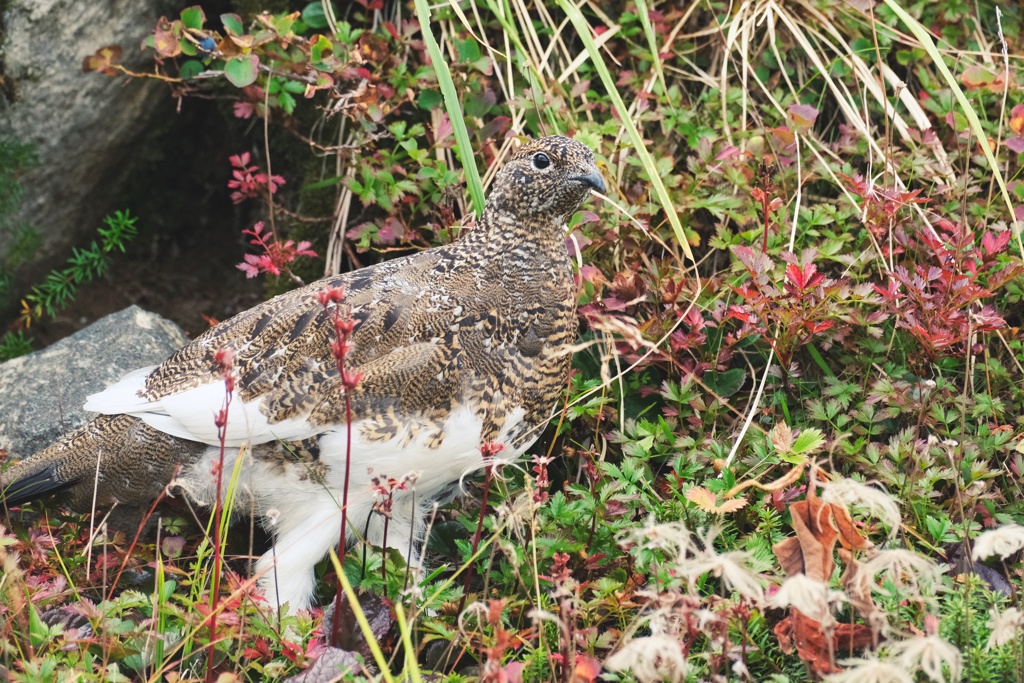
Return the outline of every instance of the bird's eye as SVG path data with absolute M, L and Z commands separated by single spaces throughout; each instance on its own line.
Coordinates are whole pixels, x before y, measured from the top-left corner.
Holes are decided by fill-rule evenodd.
M 549 167 L 551 163 L 550 159 L 547 154 L 538 151 L 532 158 L 532 164 L 535 169 L 539 170 L 543 170 Z

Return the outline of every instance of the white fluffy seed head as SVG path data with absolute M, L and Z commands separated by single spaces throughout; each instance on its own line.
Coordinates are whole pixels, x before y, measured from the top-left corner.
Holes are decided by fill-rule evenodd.
M 824 583 L 808 577 L 801 573 L 788 578 L 772 596 L 769 600 L 769 605 L 778 608 L 793 607 L 808 617 L 824 624 L 832 621 L 832 610 L 846 602 L 846 596 L 840 591 L 833 591 Z
M 889 649 L 889 654 L 909 671 L 919 671 L 934 683 L 946 683 L 946 681 L 959 681 L 961 676 L 962 658 L 960 651 L 954 646 L 936 635 L 918 637 L 896 642 Z M 949 675 L 948 680 L 944 672 L 944 666 L 948 667 Z
M 974 560 L 982 560 L 992 556 L 997 556 L 1002 560 L 1024 548 L 1024 526 L 1016 524 L 1006 524 L 1000 527 L 983 532 L 975 540 L 973 551 Z
M 890 494 L 871 485 L 848 478 L 844 478 L 823 485 L 822 501 L 828 503 L 841 503 L 849 507 L 863 511 L 868 515 L 881 521 L 888 529 L 890 538 L 899 530 L 902 518 L 897 502 Z
M 629 671 L 640 683 L 657 683 L 662 681 L 681 682 L 686 679 L 686 660 L 682 650 L 681 642 L 676 638 L 665 635 L 653 635 L 633 639 L 605 661 L 605 666 L 611 671 Z
M 876 657 L 840 660 L 840 664 L 847 668 L 840 672 L 826 676 L 823 680 L 829 683 L 914 683 L 914 680 L 905 668 L 897 662 L 889 660 L 881 660 Z
M 1024 614 L 1014 607 L 1010 607 L 1001 613 L 993 607 L 990 611 L 990 618 L 987 625 L 992 630 L 987 644 L 990 649 L 1003 646 L 1019 638 L 1024 627 Z
M 643 529 L 630 533 L 629 539 L 646 548 L 666 550 L 675 560 L 669 560 L 677 575 L 689 581 L 692 588 L 701 576 L 708 574 L 721 579 L 728 589 L 734 590 L 746 599 L 757 604 L 763 604 L 764 594 L 760 576 L 749 568 L 752 558 L 751 554 L 744 551 L 716 552 L 712 544 L 720 531 L 712 526 L 701 536 L 695 535 L 681 523 L 655 524 L 651 521 Z
M 864 565 L 864 571 L 872 578 L 882 574 L 888 578 L 910 598 L 920 597 L 923 589 L 929 588 L 939 580 L 946 568 L 921 555 L 909 550 L 897 549 L 878 550 Z M 873 583 L 873 587 L 880 590 L 881 585 Z

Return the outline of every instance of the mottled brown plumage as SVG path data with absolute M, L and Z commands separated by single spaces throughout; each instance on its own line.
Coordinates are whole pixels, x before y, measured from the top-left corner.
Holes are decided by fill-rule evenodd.
M 571 361 L 567 348 L 576 335 L 575 294 L 562 225 L 594 188 L 604 189 L 590 149 L 565 137 L 548 137 L 520 147 L 496 177 L 485 211 L 474 229 L 455 243 L 320 281 L 268 301 L 214 327 L 153 370 L 137 373 L 90 399 L 87 408 L 108 414 L 13 468 L 1 479 L 10 506 L 57 489 L 68 489 L 67 504 L 78 509 L 90 508 L 99 457 L 98 503 L 140 504 L 152 500 L 180 464 L 182 472 L 174 484 L 199 503 L 209 504 L 215 495 L 210 470 L 219 443 L 212 416 L 224 398 L 224 384 L 214 354 L 221 348 L 233 348 L 238 379 L 227 428 L 231 461 L 242 456 L 241 491 L 275 533 L 278 552 L 261 560 L 260 569 L 268 574 L 276 559 L 280 587 L 268 576 L 263 583 L 294 609 L 308 606 L 312 589 L 312 567 L 336 541 L 346 433 L 344 390 L 332 351 L 333 327 L 316 294 L 328 287 L 344 287 L 343 311 L 357 321 L 346 366 L 363 374 L 351 395 L 352 435 L 351 529 L 381 543 L 382 522 L 372 513 L 372 474 L 398 477 L 418 471 L 416 491 L 399 494 L 388 542 L 415 558 L 407 537 L 422 527 L 424 501 L 437 497 L 463 476 L 484 466 L 480 446 L 499 442 L 506 457 L 517 457 L 536 439 L 560 393 Z

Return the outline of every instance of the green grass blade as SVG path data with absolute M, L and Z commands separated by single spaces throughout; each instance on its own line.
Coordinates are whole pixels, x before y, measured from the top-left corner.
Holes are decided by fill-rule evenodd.
M 407 673 L 412 683 L 422 683 L 422 678 L 418 663 L 416 659 L 416 650 L 413 646 L 410 626 L 405 617 L 404 606 L 400 604 L 396 604 L 394 610 L 405 655 L 405 659 L 404 672 Z
M 415 0 L 415 8 L 429 56 L 434 67 L 456 140 L 456 151 L 463 166 L 474 209 L 479 216 L 484 208 L 485 200 L 482 183 L 476 163 L 458 96 L 445 59 L 433 35 L 430 25 L 430 11 L 426 0 Z
M 668 96 L 668 89 L 663 70 L 655 32 L 650 20 L 649 13 L 646 0 L 636 0 L 637 12 L 640 18 L 647 41 L 652 54 L 653 65 L 664 94 L 667 99 Z
M 680 220 L 652 158 L 644 145 L 642 137 L 630 118 L 628 110 L 617 90 L 614 79 L 608 69 L 593 39 L 591 27 L 576 6 L 568 0 L 559 0 L 559 4 L 572 23 L 584 45 L 603 83 L 646 173 L 648 174 L 658 200 L 665 212 L 674 233 L 686 256 L 691 262 L 696 263 L 692 251 L 686 239 Z
M 1009 211 L 1009 218 L 1020 254 L 1024 258 L 1024 243 L 1021 236 L 1021 229 L 1015 218 L 1014 208 L 1005 182 L 1000 172 L 998 163 L 992 150 L 987 143 L 988 138 L 976 113 L 960 87 L 954 75 L 950 72 L 927 29 L 908 13 L 894 0 L 884 0 L 886 4 L 909 29 L 921 43 L 926 52 L 933 61 L 961 107 L 970 125 L 972 131 L 981 143 L 982 150 L 990 166 L 990 171 L 993 175 Z

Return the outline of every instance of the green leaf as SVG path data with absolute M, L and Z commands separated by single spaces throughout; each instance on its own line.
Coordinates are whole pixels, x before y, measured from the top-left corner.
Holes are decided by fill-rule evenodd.
M 172 596 L 177 585 L 177 582 L 173 580 L 167 580 L 163 585 L 160 594 L 162 602 L 168 602 Z
M 323 5 L 319 0 L 308 4 L 302 11 L 301 17 L 303 22 L 310 28 L 316 30 L 324 29 L 328 27 L 328 21 L 323 9 Z
M 438 90 L 424 89 L 419 92 L 417 99 L 417 105 L 421 110 L 429 111 L 438 107 L 441 105 L 442 99 L 441 93 Z
M 875 47 L 873 42 L 863 37 L 858 37 L 851 41 L 850 46 L 853 52 L 869 63 L 873 63 L 875 60 L 876 52 Z
M 182 10 L 180 14 L 181 21 L 186 28 L 198 30 L 201 29 L 206 19 L 205 13 L 200 6 L 192 6 Z
M 237 87 L 242 88 L 252 84 L 256 80 L 258 73 L 259 58 L 254 54 L 250 54 L 231 58 L 225 63 L 224 70 L 225 75 L 230 82 Z
M 275 17 L 273 21 L 273 27 L 278 34 L 282 36 L 288 36 L 293 30 L 295 24 L 295 20 L 291 14 L 284 14 Z
M 909 50 L 903 49 L 895 52 L 897 62 L 902 66 L 907 66 L 915 63 L 925 58 L 927 53 L 922 49 L 917 48 Z
M 742 386 L 745 380 L 746 375 L 744 370 L 740 368 L 734 368 L 721 373 L 714 371 L 709 372 L 705 374 L 704 381 L 712 391 L 719 396 L 725 398 L 735 394 Z
M 805 428 L 794 441 L 790 450 L 794 453 L 808 453 L 817 449 L 824 444 L 825 440 L 820 430 L 813 428 Z
M 464 41 L 456 40 L 456 48 L 460 62 L 471 63 L 480 59 L 482 55 L 479 45 L 475 39 L 470 38 Z
M 29 629 L 30 641 L 33 647 L 37 648 L 44 644 L 49 639 L 49 629 L 41 619 L 37 610 L 33 604 L 29 603 Z
M 181 64 L 179 75 L 183 80 L 188 80 L 194 78 L 205 70 L 205 67 L 201 61 L 193 59 L 189 59 Z
M 310 62 L 314 64 L 322 61 L 325 52 L 329 55 L 333 52 L 333 44 L 328 38 L 320 34 L 311 37 L 310 46 Z
M 337 186 L 342 179 L 341 175 L 328 178 L 303 185 L 299 190 L 300 193 L 324 188 Z
M 244 34 L 244 26 L 239 15 L 231 13 L 223 14 L 220 17 L 225 29 L 229 35 L 233 35 L 240 36 Z
M 475 94 L 464 97 L 464 106 L 466 115 L 478 118 L 484 118 L 495 103 L 494 94 L 485 92 L 480 94 Z
M 283 110 L 288 114 L 292 114 L 296 105 L 295 98 L 290 94 L 286 92 L 283 92 L 278 95 L 278 101 Z

